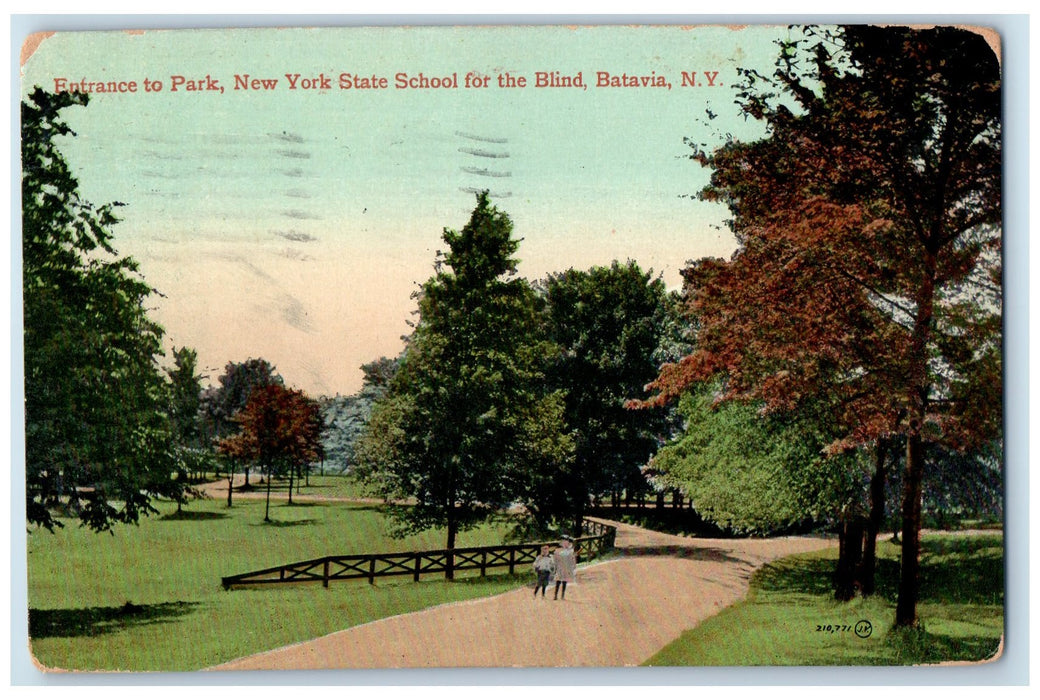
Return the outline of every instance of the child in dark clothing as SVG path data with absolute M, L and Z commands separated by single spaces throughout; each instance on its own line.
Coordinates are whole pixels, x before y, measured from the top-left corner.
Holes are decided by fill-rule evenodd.
M 555 567 L 553 557 L 550 555 L 548 546 L 543 546 L 540 553 L 536 558 L 533 565 L 534 570 L 537 576 L 537 580 L 534 590 L 534 596 L 537 596 L 540 588 L 543 598 Z

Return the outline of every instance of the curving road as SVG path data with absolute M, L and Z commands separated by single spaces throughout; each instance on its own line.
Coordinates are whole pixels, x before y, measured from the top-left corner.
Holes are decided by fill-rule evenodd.
M 750 540 L 704 539 L 673 536 L 605 520 L 616 527 L 619 558 L 579 568 L 577 583 L 568 586 L 566 601 L 533 598 L 529 587 L 482 599 L 449 604 L 365 624 L 312 640 L 231 661 L 209 670 L 269 670 L 462 667 L 611 667 L 639 665 L 682 633 L 747 595 L 750 573 L 763 564 L 786 555 L 831 547 L 835 540 L 819 537 L 794 537 Z

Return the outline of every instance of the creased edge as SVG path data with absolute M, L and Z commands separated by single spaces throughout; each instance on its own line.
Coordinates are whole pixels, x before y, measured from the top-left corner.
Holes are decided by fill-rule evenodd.
M 36 52 L 44 40 L 54 35 L 57 32 L 51 31 L 34 32 L 27 36 L 22 45 L 20 55 L 19 63 L 20 67 L 24 67 L 29 58 Z

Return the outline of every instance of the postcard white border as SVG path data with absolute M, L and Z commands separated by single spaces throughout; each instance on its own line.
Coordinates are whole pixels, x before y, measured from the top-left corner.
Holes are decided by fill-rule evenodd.
M 1030 293 L 1028 116 L 1029 112 L 1028 15 L 898 14 L 615 15 L 427 14 L 397 15 L 163 15 L 111 14 L 107 15 L 11 15 L 11 77 L 9 82 L 11 239 L 9 252 L 10 286 L 4 290 L 3 309 L 10 312 L 10 383 L 0 387 L 11 392 L 10 413 L 0 416 L 5 434 L 10 425 L 11 465 L 10 539 L 10 595 L 10 685 L 36 688 L 74 686 L 324 686 L 328 685 L 461 686 L 660 686 L 664 685 L 823 686 L 1015 686 L 1029 683 L 1029 573 L 1030 551 L 1029 490 L 1029 401 Z M 18 164 L 19 52 L 25 37 L 36 31 L 266 27 L 394 26 L 398 25 L 713 24 L 722 23 L 759 24 L 847 23 L 964 24 L 990 26 L 1000 33 L 1003 43 L 1005 215 L 1005 328 L 1006 504 L 1005 547 L 1006 556 L 1005 651 L 998 661 L 973 666 L 930 668 L 755 668 L 691 668 L 354 670 L 214 673 L 96 674 L 43 674 L 32 665 L 27 646 L 27 610 L 24 503 L 20 256 L 19 175 Z

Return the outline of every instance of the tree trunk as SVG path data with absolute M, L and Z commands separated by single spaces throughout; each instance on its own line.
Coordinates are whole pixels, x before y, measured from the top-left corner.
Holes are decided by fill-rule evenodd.
M 902 533 L 901 568 L 896 613 L 896 626 L 917 626 L 916 605 L 919 589 L 919 571 L 922 483 L 924 458 L 922 441 L 919 432 L 913 431 L 907 438 L 906 468 L 905 472 L 902 509 Z
M 267 470 L 267 485 L 266 494 L 265 515 L 264 522 L 270 522 L 269 514 L 270 498 L 271 491 L 272 471 L 271 465 L 268 465 Z
M 859 515 L 854 514 L 848 517 L 841 523 L 839 533 L 839 556 L 834 578 L 834 595 L 837 600 L 848 601 L 853 599 L 859 584 L 857 580 L 857 573 L 862 562 L 863 554 L 863 544 L 865 525 L 864 519 Z
M 875 469 L 870 482 L 870 511 L 864 546 L 863 560 L 858 577 L 862 587 L 862 595 L 867 596 L 873 595 L 876 589 L 875 575 L 876 571 L 876 550 L 877 538 L 883 524 L 885 508 L 886 458 L 889 447 L 889 441 L 883 438 L 878 440 L 876 447 L 876 456 Z
M 228 470 L 228 486 L 227 505 L 228 509 L 232 507 L 232 497 L 233 485 L 234 469 L 233 465 L 229 465 Z
M 572 515 L 572 526 L 573 534 L 569 533 L 573 537 L 581 536 L 582 532 L 582 525 L 587 508 L 587 497 L 588 490 L 583 480 L 574 484 L 574 490 L 570 496 Z
M 901 567 L 895 626 L 900 627 L 917 625 L 916 608 L 919 586 L 919 573 L 920 537 L 924 459 L 922 432 L 926 414 L 929 389 L 928 382 L 928 343 L 931 336 L 933 321 L 936 268 L 936 256 L 925 244 L 925 273 L 915 296 L 916 313 L 908 359 L 908 423 L 906 433 L 907 440 L 902 507 L 902 534 Z M 942 230 L 931 231 L 930 241 L 936 241 Z
M 294 470 L 292 465 L 290 465 L 289 472 L 288 502 L 289 504 L 293 504 L 292 498 L 292 494 L 294 482 Z

